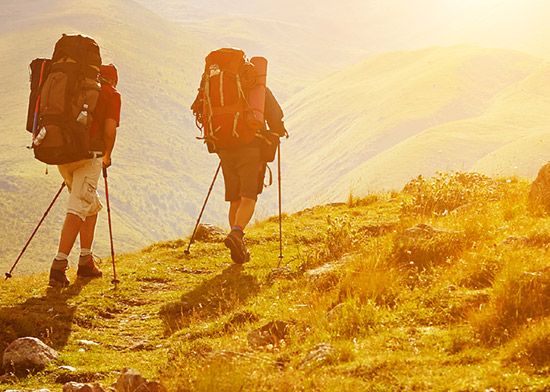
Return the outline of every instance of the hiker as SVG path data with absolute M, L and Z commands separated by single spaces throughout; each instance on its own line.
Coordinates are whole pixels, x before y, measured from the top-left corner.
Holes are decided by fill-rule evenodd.
M 254 213 L 258 195 L 262 193 L 267 165 L 263 159 L 261 149 L 263 141 L 257 138 L 248 144 L 231 148 L 219 149 L 217 153 L 220 158 L 225 187 L 225 200 L 230 203 L 228 217 L 231 230 L 223 243 L 231 250 L 231 259 L 237 263 L 244 263 L 251 259 L 244 240 L 245 229 L 252 218 Z M 270 90 L 266 87 L 265 116 L 270 131 L 282 136 L 286 134 L 283 121 L 283 113 L 278 103 Z
M 249 261 L 250 255 L 244 240 L 245 230 L 254 213 L 258 195 L 262 193 L 267 163 L 273 160 L 280 137 L 287 135 L 284 125 L 282 109 L 265 83 L 267 64 L 265 59 L 256 57 L 247 62 L 242 50 L 225 48 L 212 52 L 207 56 L 205 69 L 197 97 L 192 108 L 209 150 L 219 156 L 225 184 L 225 200 L 230 203 L 228 217 L 231 230 L 223 242 L 229 248 L 232 260 L 239 264 Z
M 118 81 L 118 73 L 116 67 L 111 64 L 101 66 L 99 75 L 101 87 L 90 128 L 90 149 L 92 153 L 91 158 L 58 165 L 59 170 L 70 192 L 67 213 L 61 233 L 58 250 L 51 267 L 49 281 L 50 286 L 65 287 L 70 284 L 65 272 L 69 268 L 67 259 L 78 235 L 80 236 L 80 256 L 78 264 L 77 276 L 84 278 L 100 278 L 102 273 L 95 263 L 92 249 L 98 212 L 103 208 L 97 193 L 98 181 L 103 168 L 111 167 L 111 157 L 115 143 L 117 128 L 120 122 L 121 97 L 116 88 Z

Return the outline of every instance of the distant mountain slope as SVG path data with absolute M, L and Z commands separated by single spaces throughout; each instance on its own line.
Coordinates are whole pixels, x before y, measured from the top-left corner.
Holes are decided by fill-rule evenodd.
M 235 20 L 248 19 L 254 26 L 254 32 L 270 31 L 268 48 L 272 43 L 278 47 L 277 32 L 271 30 L 271 24 L 288 25 L 299 28 L 318 38 L 316 42 L 305 42 L 301 33 L 286 42 L 288 48 L 300 47 L 305 52 L 319 59 L 327 53 L 334 53 L 343 48 L 352 48 L 357 52 L 382 53 L 399 50 L 410 50 L 438 45 L 445 46 L 468 43 L 486 47 L 495 47 L 511 49 L 548 57 L 550 50 L 550 28 L 547 21 L 550 10 L 550 3 L 544 0 L 486 0 L 482 1 L 400 0 L 347 0 L 343 3 L 330 0 L 256 0 L 252 2 L 247 0 L 157 0 L 153 2 L 146 0 L 136 0 L 153 11 L 169 19 L 185 23 L 190 21 L 215 25 L 220 36 L 231 35 L 232 31 L 226 28 Z M 352 53 L 338 60 L 348 62 L 354 58 Z
M 374 190 L 400 187 L 411 177 L 421 174 L 430 175 L 440 170 L 466 170 L 474 168 L 476 163 L 503 146 L 544 130 L 544 125 L 550 125 L 548 67 L 544 61 L 518 52 L 461 46 L 380 55 L 334 75 L 298 94 L 287 104 L 288 126 L 294 134 L 287 147 L 289 185 L 288 200 L 294 209 L 319 202 L 345 198 L 352 191 L 361 195 Z M 523 156 L 523 162 L 531 161 L 531 157 Z M 534 162 L 536 168 L 541 162 Z

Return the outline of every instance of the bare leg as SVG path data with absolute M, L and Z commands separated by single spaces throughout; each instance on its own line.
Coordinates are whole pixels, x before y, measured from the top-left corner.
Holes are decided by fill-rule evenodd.
M 242 197 L 239 201 L 233 201 L 230 206 L 229 219 L 231 226 L 231 231 L 224 241 L 226 247 L 230 249 L 231 253 L 231 257 L 234 262 L 240 264 L 247 262 L 250 258 L 250 254 L 246 248 L 243 238 L 244 234 L 244 230 L 253 216 L 256 203 L 255 199 L 251 199 Z
M 69 255 L 79 233 L 84 223 L 79 217 L 73 214 L 69 213 L 66 216 L 62 230 L 59 245 L 58 252 Z
M 239 226 L 243 231 L 250 221 L 254 213 L 256 202 L 256 200 L 242 197 L 238 208 L 235 217 L 234 226 Z
M 229 223 L 231 228 L 235 226 L 237 212 L 241 203 L 241 200 L 237 200 L 235 201 L 231 201 L 230 203 L 229 216 Z
M 92 249 L 93 242 L 95 233 L 95 228 L 97 221 L 97 214 L 87 217 L 83 223 L 80 229 L 80 245 L 82 249 Z

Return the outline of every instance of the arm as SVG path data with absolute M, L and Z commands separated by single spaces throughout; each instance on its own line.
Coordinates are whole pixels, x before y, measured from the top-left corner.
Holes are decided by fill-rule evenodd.
M 110 99 L 104 124 L 103 140 L 105 148 L 105 152 L 103 160 L 103 167 L 108 168 L 111 164 L 111 156 L 114 148 L 118 126 L 120 122 L 121 100 L 120 94 L 117 91 Z
M 270 130 L 276 133 L 281 137 L 288 137 L 288 133 L 285 128 L 283 118 L 284 118 L 284 114 L 279 104 L 270 89 L 266 87 L 266 94 L 265 111 L 264 115 Z
M 105 122 L 104 137 L 105 153 L 103 159 L 103 167 L 108 168 L 111 164 L 111 155 L 116 141 L 117 125 L 118 125 L 116 120 L 108 118 Z

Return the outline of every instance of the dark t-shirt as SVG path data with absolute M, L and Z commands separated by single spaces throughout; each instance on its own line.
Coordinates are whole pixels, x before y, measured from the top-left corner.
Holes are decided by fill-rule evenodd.
M 265 120 L 269 127 L 270 131 L 277 133 L 281 136 L 284 136 L 286 133 L 283 120 L 284 114 L 279 104 L 270 89 L 266 87 L 266 95 L 264 115 Z
M 105 123 L 107 119 L 112 119 L 116 121 L 117 127 L 120 125 L 121 99 L 120 93 L 112 86 L 105 83 L 102 86 L 94 114 L 92 124 L 90 130 L 90 140 L 91 150 L 104 152 L 105 148 L 104 143 L 104 133 Z

